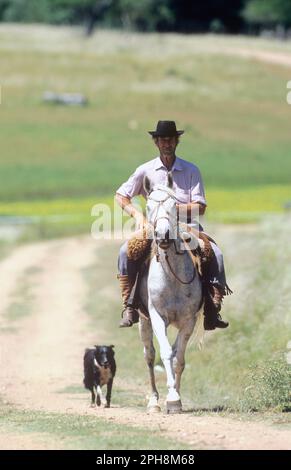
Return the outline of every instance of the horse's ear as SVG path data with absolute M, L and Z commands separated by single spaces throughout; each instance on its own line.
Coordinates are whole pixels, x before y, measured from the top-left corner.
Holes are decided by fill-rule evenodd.
M 143 186 L 146 193 L 149 194 L 151 190 L 151 183 L 149 178 L 145 175 L 143 181 Z
M 173 176 L 171 171 L 169 171 L 167 175 L 168 180 L 167 181 L 167 185 L 171 190 L 173 187 Z

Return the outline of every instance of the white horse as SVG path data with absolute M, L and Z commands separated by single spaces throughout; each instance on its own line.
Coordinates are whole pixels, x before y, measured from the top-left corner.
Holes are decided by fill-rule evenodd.
M 173 183 L 172 176 L 168 173 L 168 186 L 159 185 L 152 188 L 149 179 L 145 178 L 144 185 L 148 195 L 147 202 L 147 220 L 153 228 L 153 243 L 156 254 L 151 259 L 148 272 L 141 277 L 140 290 L 140 297 L 143 304 L 147 306 L 150 317 L 150 321 L 141 316 L 139 326 L 140 336 L 144 346 L 144 355 L 149 369 L 151 384 L 151 396 L 147 405 L 148 411 L 160 411 L 159 401 L 159 395 L 156 387 L 154 371 L 155 351 L 153 343 L 153 331 L 156 335 L 160 349 L 160 355 L 166 371 L 168 392 L 166 399 L 166 413 L 174 413 L 183 411 L 180 395 L 180 388 L 181 376 L 185 366 L 185 350 L 198 318 L 203 318 L 202 308 L 202 286 L 197 270 L 187 250 L 181 248 L 189 234 L 184 232 L 180 233 L 178 228 L 176 198 L 172 189 Z M 168 325 L 174 325 L 178 330 L 176 341 L 172 348 L 167 337 L 167 329 Z

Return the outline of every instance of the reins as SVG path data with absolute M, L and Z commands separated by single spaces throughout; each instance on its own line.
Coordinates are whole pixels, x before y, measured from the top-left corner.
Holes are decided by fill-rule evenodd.
M 187 285 L 192 283 L 196 276 L 196 271 L 193 265 L 193 274 L 190 280 L 188 281 L 184 281 L 178 277 L 174 271 L 173 270 L 171 265 L 169 261 L 167 251 L 165 254 L 165 259 L 168 266 L 171 272 L 176 279 L 181 283 L 185 285 Z M 164 270 L 162 263 L 161 264 L 161 265 Z

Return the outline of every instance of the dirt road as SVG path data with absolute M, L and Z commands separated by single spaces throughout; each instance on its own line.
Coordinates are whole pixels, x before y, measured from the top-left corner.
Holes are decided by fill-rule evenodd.
M 1 365 L 0 369 L 1 397 L 21 409 L 25 409 L 94 415 L 113 422 L 159 430 L 164 435 L 191 445 L 195 448 L 224 449 L 291 449 L 291 433 L 287 430 L 278 430 L 268 425 L 231 419 L 218 416 L 194 416 L 189 413 L 174 416 L 158 415 L 149 415 L 133 408 L 114 406 L 110 409 L 95 410 L 88 408 L 88 402 L 83 394 L 64 392 L 69 385 L 82 383 L 82 367 L 81 360 L 85 345 L 94 344 L 96 333 L 90 331 L 88 318 L 84 308 L 86 300 L 86 285 L 82 270 L 92 264 L 98 252 L 98 243 L 87 236 L 42 242 L 19 247 L 8 257 L 0 263 L 0 283 L 1 287 L 0 314 Z M 61 444 L 45 442 L 41 435 L 35 436 L 7 435 L 0 430 L 0 449 L 15 448 L 59 448 Z M 12 322 L 8 315 L 23 284 L 29 299 L 30 312 L 12 323 L 18 327 L 14 330 L 8 329 Z M 116 381 L 120 388 L 126 387 L 120 377 Z

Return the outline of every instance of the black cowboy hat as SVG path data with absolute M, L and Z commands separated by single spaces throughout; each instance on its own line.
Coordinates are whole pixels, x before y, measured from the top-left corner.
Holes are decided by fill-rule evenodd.
M 184 130 L 177 130 L 176 127 L 176 123 L 173 121 L 158 121 L 158 123 L 155 131 L 149 131 L 149 135 L 150 134 L 154 137 L 170 137 L 182 135 L 184 132 Z

